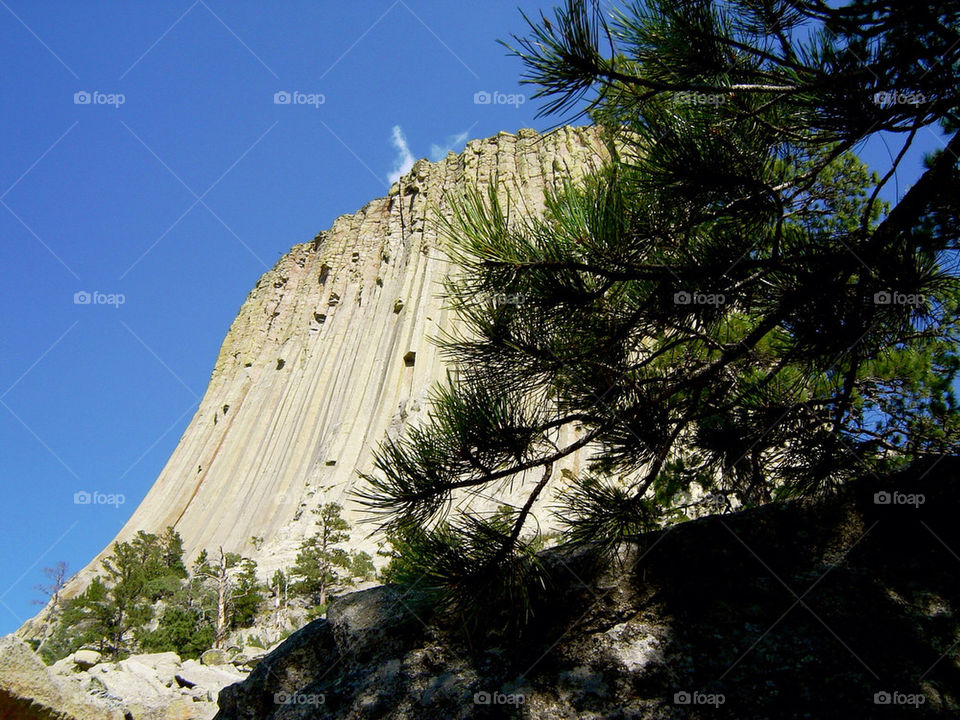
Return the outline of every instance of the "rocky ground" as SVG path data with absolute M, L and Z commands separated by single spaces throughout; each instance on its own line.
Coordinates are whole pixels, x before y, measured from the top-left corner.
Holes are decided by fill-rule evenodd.
M 395 586 L 379 586 L 333 599 L 326 618 L 308 624 L 264 656 L 212 652 L 199 661 L 182 661 L 172 653 L 136 656 L 114 664 L 84 650 L 48 668 L 13 635 L 0 639 L 0 720 L 295 720 L 373 718 L 444 720 L 459 718 L 603 719 L 734 718 L 741 720 L 954 718 L 960 716 L 960 527 L 956 521 L 960 484 L 960 459 L 948 458 L 889 478 L 867 478 L 825 497 L 699 519 L 625 543 L 616 558 L 555 548 L 540 555 L 551 579 L 546 593 L 535 601 L 535 621 L 519 634 L 493 632 L 504 618 L 492 611 L 468 637 L 457 624 L 430 614 L 416 595 Z
M 537 608 L 536 621 L 520 636 L 465 637 L 453 626 L 418 609 L 415 596 L 390 585 L 344 596 L 331 604 L 327 617 L 301 629 L 261 661 L 246 680 L 221 691 L 217 720 L 304 720 L 315 718 L 384 718 L 430 720 L 461 718 L 612 719 L 721 718 L 786 720 L 792 718 L 954 718 L 960 715 L 960 525 L 956 521 L 960 484 L 960 459 L 948 459 L 887 479 L 868 478 L 829 497 L 695 520 L 623 545 L 619 558 L 600 561 L 594 553 L 551 550 L 542 555 L 554 581 Z M 482 625 L 495 628 L 498 618 L 491 615 Z
M 216 700 L 223 687 L 243 680 L 266 651 L 254 649 L 242 652 L 208 651 L 199 660 L 182 660 L 173 652 L 138 655 L 116 662 L 107 662 L 94 650 L 81 650 L 49 667 L 45 666 L 24 642 L 11 635 L 0 639 L 0 720 L 210 720 L 217 712 Z

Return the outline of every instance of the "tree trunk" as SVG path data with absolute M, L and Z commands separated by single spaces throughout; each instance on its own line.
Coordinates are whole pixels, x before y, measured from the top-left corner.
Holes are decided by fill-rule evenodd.
M 226 639 L 226 612 L 228 588 L 228 579 L 226 563 L 226 559 L 221 546 L 220 551 L 220 559 L 218 577 L 217 620 L 215 642 L 215 647 L 221 649 Z

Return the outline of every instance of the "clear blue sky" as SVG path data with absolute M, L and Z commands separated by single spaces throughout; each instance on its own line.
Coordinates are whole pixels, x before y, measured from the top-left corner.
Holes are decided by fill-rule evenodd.
M 214 0 L 127 3 L 2 0 L 0 4 L 0 268 L 0 481 L 4 490 L 0 524 L 0 634 L 11 631 L 38 609 L 30 604 L 43 567 L 64 559 L 76 571 L 109 542 L 150 487 L 196 409 L 226 330 L 256 279 L 294 244 L 310 240 L 340 214 L 354 211 L 388 189 L 387 179 L 407 153 L 396 146 L 397 130 L 413 158 L 461 148 L 465 139 L 553 123 L 533 120 L 535 105 L 475 105 L 476 92 L 530 93 L 517 83 L 521 67 L 495 40 L 525 29 L 514 0 L 476 3 L 423 0 L 307 1 L 278 3 Z M 77 491 L 123 494 L 123 506 L 74 504 Z M 123 294 L 123 305 L 74 304 L 75 293 Z M 277 92 L 302 93 L 317 104 L 275 104 Z M 920 163 L 916 154 L 900 177 L 901 192 L 912 182 Z M 887 160 L 882 144 L 871 143 L 865 156 Z M 528 14 L 551 6 L 552 2 L 522 2 Z M 75 103 L 76 93 L 88 93 L 91 103 Z

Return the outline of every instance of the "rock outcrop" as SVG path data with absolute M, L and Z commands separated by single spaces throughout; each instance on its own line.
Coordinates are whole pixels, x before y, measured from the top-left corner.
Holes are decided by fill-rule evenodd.
M 226 686 L 242 681 L 264 653 L 224 652 L 219 664 L 205 664 L 192 659 L 184 661 L 174 652 L 135 655 L 116 662 L 103 661 L 96 651 L 80 650 L 47 668 L 23 641 L 11 635 L 0 639 L 0 720 L 210 720 L 217 712 L 216 700 L 220 691 Z
M 60 680 L 32 651 L 27 645 L 13 635 L 0 638 L 0 720 L 124 720 L 123 712 L 107 700 L 95 698 L 84 693 L 70 683 Z
M 577 719 L 764 718 L 955 718 L 960 712 L 960 531 L 955 518 L 960 492 L 960 459 L 950 458 L 881 480 L 869 477 L 828 497 L 694 520 L 622 545 L 618 557 L 601 561 L 590 551 L 549 550 L 541 555 L 554 582 L 537 604 L 536 621 L 519 636 L 465 636 L 441 618 L 425 615 L 413 595 L 391 585 L 342 596 L 331 603 L 327 618 L 311 622 L 266 656 L 245 681 L 220 692 L 218 720 L 284 720 L 378 718 L 429 720 L 479 718 Z M 482 626 L 497 626 L 495 613 Z
M 440 296 L 442 279 L 452 270 L 441 249 L 440 217 L 449 216 L 451 197 L 467 185 L 495 183 L 503 196 L 509 195 L 515 213 L 531 216 L 543 212 L 544 194 L 558 179 L 579 177 L 607 157 L 606 147 L 594 128 L 562 128 L 545 136 L 528 129 L 469 142 L 462 153 L 433 164 L 421 159 L 384 197 L 372 201 L 355 214 L 342 216 L 312 242 L 296 246 L 265 274 L 248 296 L 223 343 L 203 400 L 163 471 L 116 539 L 127 540 L 139 530 L 158 532 L 171 525 L 181 534 L 188 559 L 204 548 L 240 552 L 257 560 L 264 576 L 293 563 L 301 539 L 314 532 L 311 510 L 324 502 L 341 501 L 357 481 L 357 470 L 370 470 L 373 450 L 390 433 L 399 433 L 424 410 L 428 389 L 445 373 L 438 349 L 428 338 L 450 329 L 454 319 Z M 109 545 L 64 591 L 68 597 L 83 587 L 110 549 Z M 18 633 L 25 638 L 38 637 L 39 623 L 27 623 Z M 346 519 L 357 520 L 353 506 L 346 501 Z M 251 546 L 251 535 L 264 540 Z

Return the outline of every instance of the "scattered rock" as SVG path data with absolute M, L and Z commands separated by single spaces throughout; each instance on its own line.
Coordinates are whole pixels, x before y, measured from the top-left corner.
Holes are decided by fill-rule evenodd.
M 26 644 L 12 635 L 0 637 L 0 717 L 4 720 L 125 720 L 121 710 L 105 700 L 88 696 L 68 682 L 55 676 Z

